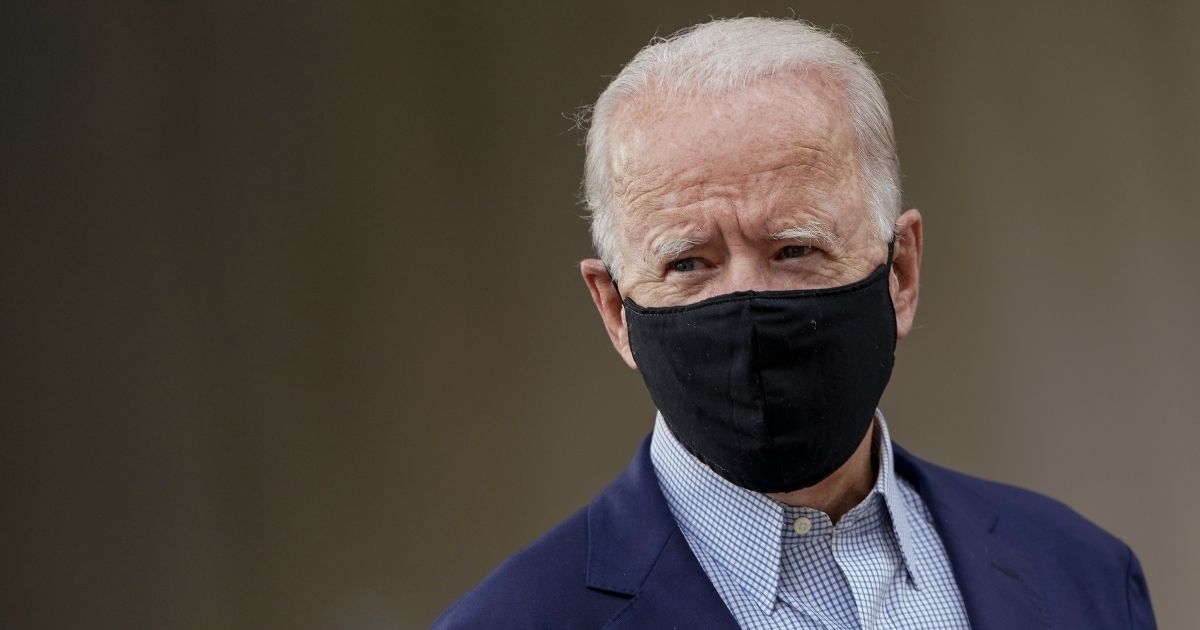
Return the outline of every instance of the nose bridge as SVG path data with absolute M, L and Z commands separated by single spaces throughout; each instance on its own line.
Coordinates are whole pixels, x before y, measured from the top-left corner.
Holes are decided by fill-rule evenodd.
M 772 290 L 770 269 L 760 257 L 753 255 L 750 248 L 744 248 L 739 251 L 733 252 L 729 261 L 727 272 L 725 292 L 748 291 L 763 291 Z

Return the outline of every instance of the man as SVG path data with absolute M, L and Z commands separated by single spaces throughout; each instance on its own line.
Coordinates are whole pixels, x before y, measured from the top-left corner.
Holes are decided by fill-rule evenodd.
M 434 623 L 441 628 L 1153 628 L 1154 621 L 1141 568 L 1129 548 L 1060 504 L 1029 492 L 967 477 L 923 462 L 894 445 L 877 404 L 890 377 L 895 343 L 910 332 L 917 307 L 923 219 L 915 208 L 901 212 L 898 167 L 887 106 L 877 79 L 858 55 L 835 38 L 797 21 L 748 18 L 707 23 L 652 44 L 638 53 L 597 100 L 588 136 L 585 183 L 598 259 L 581 262 L 581 272 L 615 349 L 630 367 L 639 370 L 659 411 L 652 434 L 625 473 L 588 506 L 500 567 Z

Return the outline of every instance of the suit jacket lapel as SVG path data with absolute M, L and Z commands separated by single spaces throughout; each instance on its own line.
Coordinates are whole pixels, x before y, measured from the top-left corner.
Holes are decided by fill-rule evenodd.
M 662 554 L 646 578 L 641 590 L 604 628 L 608 630 L 656 628 L 696 628 L 737 630 L 737 624 L 699 565 L 681 533 L 675 532 L 668 540 Z
M 1001 630 L 1013 628 L 1048 628 L 1044 601 L 1031 564 L 1020 548 L 997 534 L 1002 520 L 993 507 L 960 481 L 954 474 L 924 462 L 896 446 L 896 471 L 914 486 L 931 511 L 935 526 L 945 545 L 973 630 Z
M 678 528 L 662 494 L 649 455 L 649 439 L 642 444 L 630 467 L 588 509 L 588 559 L 587 586 L 593 589 L 630 596 L 630 601 L 606 624 L 605 628 L 737 628 L 736 623 L 709 581 Z

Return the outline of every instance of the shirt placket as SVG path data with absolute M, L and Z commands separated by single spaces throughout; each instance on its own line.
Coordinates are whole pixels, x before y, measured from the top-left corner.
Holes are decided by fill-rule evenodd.
M 786 604 L 813 621 L 814 625 L 835 630 L 850 630 L 859 628 L 853 595 L 849 581 L 834 556 L 832 544 L 833 526 L 828 517 L 819 511 L 806 508 L 790 508 L 786 513 L 784 526 L 780 598 Z

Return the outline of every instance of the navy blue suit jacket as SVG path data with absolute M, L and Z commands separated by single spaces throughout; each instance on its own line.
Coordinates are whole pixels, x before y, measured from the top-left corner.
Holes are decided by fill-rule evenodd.
M 433 623 L 435 629 L 486 628 L 607 629 L 638 628 L 735 629 L 737 625 L 696 560 L 668 508 L 649 457 L 647 439 L 626 471 L 591 503 L 502 565 Z M 910 482 L 928 505 L 948 553 L 973 629 L 992 630 L 1155 628 L 1155 623 L 1142 570 L 1130 548 L 1060 503 L 1031 492 L 970 477 L 937 467 L 896 448 L 896 473 Z

